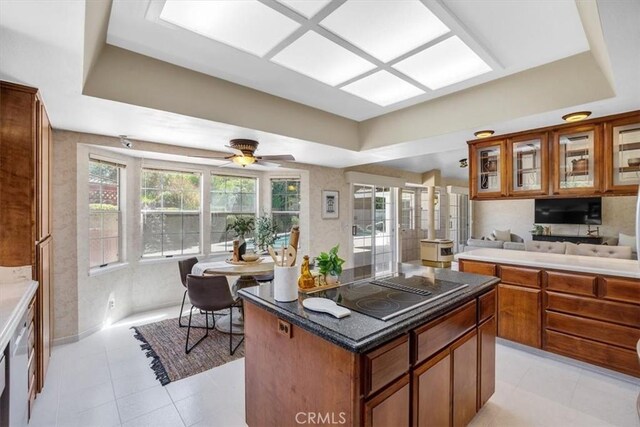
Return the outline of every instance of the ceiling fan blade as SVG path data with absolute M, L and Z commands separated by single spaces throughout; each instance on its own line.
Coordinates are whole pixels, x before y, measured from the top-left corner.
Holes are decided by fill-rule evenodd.
M 229 155 L 223 156 L 225 155 L 215 156 L 201 156 L 189 155 L 188 157 L 198 158 L 207 159 L 229 159 L 233 157 L 235 155 Z
M 271 160 L 276 160 L 287 161 L 285 160 L 291 161 L 295 161 L 295 159 L 293 155 L 287 154 L 285 155 L 269 155 L 259 156 L 255 157 L 258 159 Z
M 261 166 L 268 167 L 281 167 L 281 165 L 277 163 L 267 162 L 260 160 L 259 160 L 255 163 Z
M 244 153 L 240 150 L 235 148 L 228 145 L 225 145 L 226 148 L 230 151 L 236 155 L 240 156 L 244 156 Z

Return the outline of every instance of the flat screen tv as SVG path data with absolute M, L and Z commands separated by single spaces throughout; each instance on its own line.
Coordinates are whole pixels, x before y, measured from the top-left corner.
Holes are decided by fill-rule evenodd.
M 598 225 L 602 224 L 602 219 L 601 198 L 597 197 L 593 198 L 579 198 L 557 199 L 535 199 L 535 223 L 550 224 L 585 224 Z

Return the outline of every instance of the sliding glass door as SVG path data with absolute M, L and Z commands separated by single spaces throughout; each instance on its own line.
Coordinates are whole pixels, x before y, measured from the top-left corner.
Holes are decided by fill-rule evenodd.
M 372 266 L 376 274 L 393 271 L 396 260 L 395 207 L 395 200 L 394 191 L 389 187 L 380 187 L 371 185 L 353 184 L 353 219 L 352 230 L 354 267 L 361 268 Z

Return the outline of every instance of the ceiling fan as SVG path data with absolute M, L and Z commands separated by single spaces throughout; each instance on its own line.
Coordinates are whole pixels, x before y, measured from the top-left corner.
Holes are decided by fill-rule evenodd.
M 295 157 L 289 154 L 281 155 L 273 155 L 255 156 L 254 154 L 259 144 L 258 141 L 247 139 L 232 139 L 229 144 L 224 147 L 228 148 L 233 154 L 225 156 L 199 156 L 197 157 L 212 159 L 227 159 L 234 163 L 243 167 L 256 163 L 266 166 L 279 166 L 279 164 L 267 162 L 269 161 L 294 161 Z

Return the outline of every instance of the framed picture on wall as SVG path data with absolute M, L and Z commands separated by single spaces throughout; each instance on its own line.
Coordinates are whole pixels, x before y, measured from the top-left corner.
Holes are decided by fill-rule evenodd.
M 322 190 L 322 219 L 335 219 L 339 218 L 339 192 L 334 190 Z

